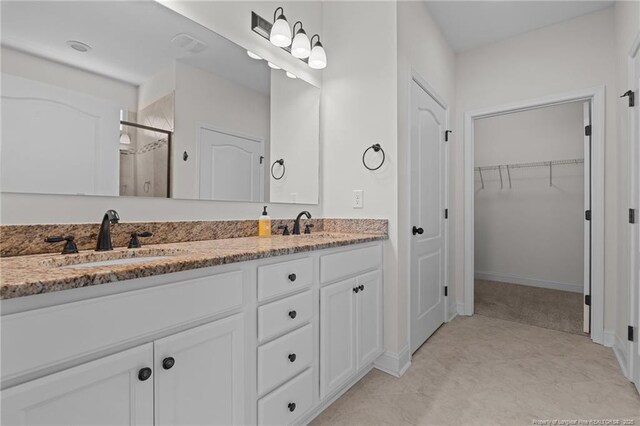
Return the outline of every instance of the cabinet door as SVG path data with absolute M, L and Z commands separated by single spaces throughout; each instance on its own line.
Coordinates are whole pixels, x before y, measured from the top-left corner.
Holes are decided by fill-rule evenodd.
M 324 398 L 350 378 L 356 371 L 355 324 L 355 308 L 354 301 L 356 282 L 355 278 L 344 281 L 321 288 L 320 293 L 320 331 L 321 335 L 320 346 L 320 369 L 321 379 L 320 384 L 321 398 Z
M 153 349 L 152 342 L 144 345 L 13 387 L 2 391 L 2 425 L 75 425 L 79 426 L 94 425 L 151 425 L 153 421 L 153 379 L 142 380 L 138 377 L 141 369 L 153 367 Z
M 374 361 L 382 352 L 382 334 L 383 330 L 382 321 L 382 282 L 380 270 L 363 275 L 357 278 L 357 284 L 360 290 L 355 297 L 356 301 L 357 359 L 357 368 L 359 370 Z
M 155 410 L 156 425 L 227 425 L 244 423 L 244 325 L 243 316 L 240 314 L 185 331 L 154 342 L 155 370 Z

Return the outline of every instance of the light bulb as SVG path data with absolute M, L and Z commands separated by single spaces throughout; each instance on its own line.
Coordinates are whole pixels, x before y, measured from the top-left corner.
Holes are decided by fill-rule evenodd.
M 295 34 L 291 48 L 291 52 L 292 56 L 302 59 L 309 57 L 310 51 L 310 42 L 308 37 L 305 31 L 302 27 L 302 24 L 299 20 L 294 26 L 294 30 Z M 296 24 L 300 24 L 300 29 L 295 31 Z
M 327 65 L 327 60 L 326 53 L 321 42 L 320 41 L 318 36 L 318 41 L 314 44 L 309 57 L 308 63 L 311 68 L 316 69 L 324 69 Z M 317 35 L 313 35 L 312 39 L 316 37 Z
M 292 79 L 296 79 L 297 77 L 297 76 L 288 71 L 286 71 L 286 76 Z
M 281 69 L 280 67 L 270 62 L 268 62 L 268 66 L 273 69 L 277 70 Z
M 258 60 L 262 60 L 263 58 L 256 54 L 248 50 L 247 49 L 247 54 L 250 58 Z
M 291 29 L 283 13 L 283 9 L 279 6 L 274 13 L 274 23 L 271 29 L 270 36 L 269 38 L 271 43 L 278 47 L 288 47 L 291 43 Z M 278 10 L 281 10 L 280 14 L 276 17 Z

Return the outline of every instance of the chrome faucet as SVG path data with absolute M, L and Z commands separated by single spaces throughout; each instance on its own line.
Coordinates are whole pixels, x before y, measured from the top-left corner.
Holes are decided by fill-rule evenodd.
M 107 210 L 103 218 L 98 236 L 97 242 L 96 251 L 106 251 L 113 250 L 110 228 L 111 224 L 117 224 L 120 220 L 118 213 L 114 210 Z
M 307 211 L 301 211 L 303 212 L 299 213 L 294 222 L 294 225 L 292 233 L 294 235 L 300 235 L 300 220 L 303 215 L 304 215 L 309 219 L 311 218 L 311 214 Z

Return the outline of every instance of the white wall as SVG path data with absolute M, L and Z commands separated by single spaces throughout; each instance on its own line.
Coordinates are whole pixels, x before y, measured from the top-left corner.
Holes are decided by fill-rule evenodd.
M 261 211 L 261 204 L 248 203 L 184 200 L 152 199 L 132 197 L 114 197 L 66 196 L 2 193 L 0 197 L 0 216 L 3 224 L 98 222 L 106 208 L 115 208 L 125 221 L 171 220 L 201 220 L 257 218 Z M 322 31 L 322 6 L 318 1 L 298 2 L 230 2 L 166 1 L 167 6 L 212 29 L 232 41 L 259 54 L 266 59 L 282 66 L 316 84 L 321 85 L 321 72 L 313 71 L 305 64 L 280 49 L 276 49 L 250 29 L 250 15 L 252 10 L 271 20 L 275 7 L 284 6 L 287 18 L 292 22 L 303 20 L 309 35 Z M 294 217 L 300 210 L 300 206 L 275 204 L 268 209 L 272 217 Z M 320 205 L 304 206 L 315 216 L 321 216 Z M 324 42 L 325 48 L 329 49 L 331 45 Z M 343 41 L 337 39 L 336 44 Z
M 615 44 L 613 7 L 604 10 L 514 37 L 492 45 L 459 54 L 456 65 L 458 118 L 456 129 L 459 138 L 463 133 L 463 114 L 467 111 L 602 85 L 606 86 L 605 204 L 605 329 L 612 329 L 615 323 L 617 268 L 617 227 L 622 215 L 618 202 L 618 145 L 616 137 L 616 107 L 618 99 L 615 63 Z M 464 202 L 463 180 L 455 181 L 453 217 L 457 228 L 462 230 Z M 463 233 L 457 233 L 454 263 L 463 266 L 464 258 Z M 463 155 L 457 149 L 451 161 L 457 177 L 463 175 Z M 456 285 L 458 301 L 463 301 L 463 272 L 461 267 L 456 270 Z
M 507 172 L 503 170 L 504 189 L 501 189 L 499 171 L 483 171 L 484 190 L 481 185 L 479 174 L 475 173 L 475 265 L 476 277 L 520 284 L 536 284 L 569 291 L 583 292 L 584 204 L 584 168 L 582 164 L 555 166 L 553 170 L 553 186 L 549 187 L 549 167 L 510 169 L 512 185 L 509 189 Z M 485 166 L 584 158 L 583 103 L 577 102 L 476 120 L 474 135 L 475 166 Z
M 619 146 L 618 165 L 619 226 L 617 231 L 618 241 L 618 266 L 619 272 L 617 292 L 619 299 L 617 306 L 617 312 L 615 332 L 618 342 L 626 342 L 627 325 L 629 325 L 629 306 L 628 302 L 629 288 L 629 226 L 626 214 L 629 206 L 628 147 L 627 137 L 628 133 L 628 115 L 629 111 L 627 98 L 617 100 L 617 126 Z M 629 52 L 636 37 L 640 36 L 640 3 L 629 1 L 617 1 L 614 10 L 616 44 L 615 51 L 617 74 L 617 85 L 616 94 L 620 95 L 628 90 L 628 64 Z M 624 350 L 624 344 L 620 349 Z
M 266 152 L 269 145 L 270 109 L 269 96 L 189 65 L 177 61 L 176 65 L 175 108 L 174 157 L 172 163 L 173 198 L 199 199 L 199 183 L 198 130 L 202 125 L 240 135 L 263 140 Z M 188 161 L 183 161 L 182 154 L 185 150 L 189 155 Z
M 408 299 L 410 290 L 409 281 L 409 248 L 410 244 L 409 197 L 410 182 L 408 165 L 409 161 L 409 118 L 410 86 L 412 70 L 426 81 L 448 105 L 449 128 L 454 129 L 456 117 L 455 92 L 455 55 L 444 38 L 424 2 L 400 1 L 397 5 L 398 50 L 397 55 L 398 68 L 397 77 L 398 105 L 398 190 L 397 194 L 398 206 L 398 249 L 399 266 L 397 276 L 398 288 L 397 310 L 399 330 L 399 343 L 400 349 L 408 343 L 407 317 L 409 310 Z M 452 315 L 456 310 L 455 305 L 456 299 L 454 286 L 449 283 L 448 312 Z M 449 243 L 449 276 L 451 281 L 457 268 L 453 256 L 454 245 Z M 458 139 L 455 133 L 449 136 L 450 151 L 454 153 Z M 450 222 L 449 227 L 449 241 L 453 242 L 456 231 Z M 455 180 L 454 170 L 450 169 L 450 183 Z
M 154 75 L 138 87 L 138 98 L 137 111 L 142 110 L 159 99 L 171 93 L 175 90 L 176 80 L 176 65 L 174 61 L 168 66 L 160 70 Z
M 324 215 L 328 217 L 355 217 L 388 218 L 390 239 L 385 245 L 384 286 L 385 302 L 384 331 L 386 349 L 396 353 L 399 348 L 399 333 L 404 333 L 404 322 L 401 328 L 398 323 L 397 244 L 397 160 L 396 7 L 395 2 L 328 2 L 323 5 L 323 41 L 328 57 L 328 66 L 324 71 L 321 104 L 321 122 L 323 178 L 322 202 Z M 365 169 L 361 161 L 363 151 L 374 143 L 381 143 L 388 159 L 380 170 L 372 172 Z M 352 190 L 364 190 L 364 205 L 362 209 L 352 209 Z
M 271 71 L 271 78 L 270 115 L 271 133 L 270 155 L 266 157 L 266 178 L 270 188 L 268 199 L 272 202 L 318 203 L 319 199 L 319 139 L 320 89 L 299 79 L 292 79 L 279 71 Z M 271 163 L 280 158 L 285 160 L 285 175 L 278 180 L 272 178 L 270 172 Z M 273 171 L 279 174 L 279 167 Z

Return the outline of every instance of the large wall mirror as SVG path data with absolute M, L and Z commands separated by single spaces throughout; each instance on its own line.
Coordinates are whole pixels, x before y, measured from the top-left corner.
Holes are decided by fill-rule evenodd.
M 237 201 L 261 201 L 314 204 L 318 202 L 320 89 L 260 59 L 251 58 L 245 49 L 154 1 L 2 1 L 1 6 L 1 38 L 2 72 L 1 103 L 0 190 L 4 192 L 156 197 Z

